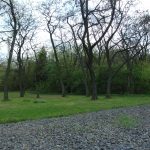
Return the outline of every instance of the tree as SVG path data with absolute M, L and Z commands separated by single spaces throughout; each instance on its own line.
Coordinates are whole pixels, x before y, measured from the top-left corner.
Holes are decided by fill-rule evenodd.
M 78 44 L 77 40 L 78 41 L 76 33 L 74 27 L 78 25 L 77 24 L 73 25 L 69 22 L 69 18 L 71 17 L 72 21 L 74 16 L 67 16 L 67 22 L 71 30 L 73 38 L 74 44 L 74 48 L 77 55 L 78 60 L 83 74 L 83 80 L 85 87 L 85 92 L 86 96 L 90 96 L 89 81 L 88 77 L 89 75 L 88 76 L 87 66 L 83 58 L 82 49 L 83 49 L 81 44 Z
M 93 53 L 94 49 L 101 41 L 108 31 L 113 21 L 115 13 L 117 1 L 115 0 L 111 1 L 101 2 L 97 4 L 92 9 L 90 6 L 90 1 L 86 0 L 80 0 L 79 3 L 80 12 L 81 18 L 82 22 L 81 20 L 80 26 L 78 31 L 78 35 L 82 43 L 84 52 L 85 52 L 86 56 L 86 62 L 90 77 L 91 83 L 91 88 L 92 100 L 96 100 L 97 98 L 97 91 L 96 78 L 94 70 L 94 65 L 93 67 L 94 61 L 94 57 Z M 98 39 L 97 37 L 96 41 L 92 42 L 93 35 L 91 35 L 91 26 L 94 30 L 94 32 L 98 32 L 97 27 L 98 26 L 102 26 L 103 23 L 103 26 L 101 34 L 100 32 Z M 108 16 L 108 11 L 110 15 L 111 14 L 112 15 Z M 108 22 L 106 22 L 106 17 L 107 19 Z M 101 6 L 102 4 L 102 8 Z
M 24 75 L 25 73 L 25 69 L 23 57 L 26 51 L 24 50 L 26 49 L 25 46 L 29 45 L 29 41 L 32 36 L 32 34 L 36 28 L 35 20 L 32 15 L 32 10 L 28 8 L 23 5 L 20 5 L 20 9 L 19 7 L 20 13 L 20 19 L 18 21 L 20 27 L 18 31 L 18 34 L 16 38 L 16 45 L 17 49 L 16 51 L 17 55 L 18 69 L 19 84 L 20 90 L 20 97 L 24 97 L 25 91 L 25 79 Z
M 47 78 L 46 66 L 47 64 L 47 53 L 45 49 L 45 47 L 42 47 L 38 54 L 37 53 L 36 60 L 37 58 L 36 63 L 35 69 L 36 75 L 36 83 L 37 97 L 38 98 L 40 97 L 39 93 L 40 85 L 43 83 L 41 82 L 46 82 Z
M 18 14 L 18 13 L 15 6 L 16 6 L 14 1 L 12 0 L 7 0 L 9 1 L 3 0 L 1 0 L 3 4 L 4 4 L 7 9 L 6 17 L 8 24 L 8 28 L 10 28 L 11 32 L 11 39 L 10 44 L 9 55 L 6 69 L 4 79 L 4 100 L 8 100 L 9 99 L 8 94 L 8 79 L 10 71 L 11 64 L 13 52 L 14 51 L 15 43 L 18 32 L 18 30 L 20 27 L 18 23 L 18 18 L 17 20 Z
M 143 30 L 143 27 L 144 29 L 146 24 L 141 25 L 143 24 L 139 23 L 142 21 L 139 16 L 137 19 L 138 14 L 136 14 L 136 17 L 128 17 L 128 21 L 126 21 L 124 25 L 123 25 L 121 30 L 120 31 L 120 35 L 122 40 L 121 47 L 124 51 L 124 53 L 122 53 L 123 58 L 125 62 L 127 69 L 127 93 L 134 93 L 134 87 L 133 70 L 134 64 L 137 57 L 139 57 L 139 56 L 144 49 L 147 49 L 149 43 L 147 37 L 148 39 L 149 30 Z M 147 22 L 147 26 L 149 23 L 150 22 Z
M 63 98 L 66 94 L 64 82 L 62 76 L 62 70 L 59 60 L 58 56 L 57 47 L 59 44 L 58 45 L 55 43 L 54 36 L 55 32 L 56 34 L 56 29 L 58 29 L 60 20 L 58 16 L 54 16 L 57 14 L 56 10 L 58 9 L 57 2 L 57 1 L 52 0 L 47 3 L 43 3 L 42 6 L 42 12 L 41 12 L 44 17 L 47 27 L 47 30 L 49 34 L 52 47 L 53 51 L 54 51 L 54 55 L 56 63 L 57 69 L 57 76 L 58 74 L 61 90 L 62 96 Z

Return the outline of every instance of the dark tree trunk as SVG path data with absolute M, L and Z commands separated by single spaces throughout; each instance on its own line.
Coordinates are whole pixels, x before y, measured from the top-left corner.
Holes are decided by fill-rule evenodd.
M 85 90 L 85 94 L 88 98 L 90 95 L 90 90 L 89 85 L 88 72 L 86 65 L 86 63 L 85 65 L 79 53 L 78 51 L 77 55 L 78 53 L 78 58 L 81 68 L 83 75 L 83 79 Z
M 133 94 L 134 92 L 134 87 L 133 78 L 132 71 L 130 69 L 128 74 L 127 81 L 127 93 L 129 94 Z
M 21 90 L 20 91 L 20 97 L 24 97 L 25 93 L 23 89 Z
M 9 100 L 8 89 L 8 82 L 9 78 L 8 80 L 9 77 L 10 69 L 12 57 L 13 52 L 13 48 L 12 47 L 9 53 L 9 57 L 6 70 L 4 78 L 4 99 L 5 101 Z
M 106 89 L 106 98 L 111 98 L 111 91 L 112 77 L 112 61 L 110 57 L 110 49 L 108 48 L 109 44 L 108 46 L 109 42 L 110 39 L 111 41 L 111 36 L 110 38 L 107 42 L 105 46 L 106 54 L 107 63 L 108 67 L 108 75 Z
M 111 76 L 109 76 L 107 81 L 107 85 L 106 89 L 107 87 L 106 92 L 106 98 L 111 98 L 111 88 L 112 80 Z
M 17 26 L 17 20 L 16 15 L 14 11 L 14 8 L 13 1 L 9 0 L 9 4 L 7 3 L 9 6 L 10 8 L 11 22 L 12 20 L 11 25 L 13 25 L 12 30 L 13 28 L 13 35 L 10 49 L 9 54 L 9 56 L 6 70 L 4 78 L 4 100 L 7 100 L 5 101 L 9 100 L 8 93 L 8 81 L 10 70 L 12 58 L 14 48 L 17 34 L 18 33 Z
M 88 69 L 86 65 L 85 67 L 83 66 L 87 64 L 83 64 L 83 61 L 81 57 L 79 59 L 81 60 L 79 60 L 81 67 L 81 68 L 83 75 L 83 79 L 85 90 L 85 96 L 89 97 L 91 95 L 90 90 L 89 79 L 88 74 L 88 70 L 86 69 Z
M 40 94 L 38 85 L 36 85 L 36 98 L 40 98 Z
M 75 48 L 78 58 L 81 68 L 83 75 L 83 80 L 85 88 L 85 94 L 88 98 L 90 96 L 90 92 L 88 80 L 88 74 L 87 67 L 83 60 L 81 53 L 80 55 L 80 50 L 79 46 L 77 42 L 76 36 L 72 25 L 71 25 L 68 20 L 67 18 L 67 23 L 68 23 L 72 31 L 72 33 L 75 45 Z
M 48 22 L 47 25 L 49 32 L 51 42 L 53 49 L 56 62 L 57 70 L 58 75 L 57 73 L 58 77 L 59 76 L 60 85 L 62 93 L 62 97 L 65 97 L 65 86 L 62 79 L 62 76 L 61 73 L 62 75 L 61 71 L 61 67 L 59 61 L 58 55 L 57 54 L 57 50 L 54 42 L 53 35 L 54 31 L 52 32 L 49 26 L 50 24 L 50 22 Z
M 25 93 L 24 85 L 21 81 L 20 86 L 20 97 L 24 97 Z
M 37 90 L 36 98 L 40 98 L 40 95 L 38 91 Z
M 18 54 L 18 58 L 19 68 L 18 72 L 19 78 L 19 83 L 20 93 L 20 97 L 24 97 L 25 93 L 24 80 L 24 71 L 22 61 L 20 57 L 20 54 Z M 21 51 L 20 50 L 20 52 L 21 52 Z
M 91 88 L 90 86 L 91 92 L 91 97 L 92 95 L 91 99 L 94 100 L 98 99 L 97 93 L 97 89 L 96 78 L 93 65 L 93 53 L 91 48 L 87 49 L 86 50 L 85 48 L 86 52 L 90 52 L 88 53 L 87 54 L 88 58 L 87 59 L 87 67 L 89 72 L 91 83 Z
M 15 43 L 15 38 L 16 40 L 17 31 L 15 34 L 14 32 L 13 39 L 13 40 L 11 44 L 11 48 L 10 48 L 8 61 L 6 70 L 4 78 L 4 99 L 5 101 L 9 100 L 8 91 L 8 83 L 10 71 L 11 64 L 13 52 Z
M 61 88 L 62 97 L 65 97 L 66 96 L 64 83 L 62 82 L 64 81 L 60 80 Z
M 8 85 L 7 81 L 8 79 L 8 75 L 5 75 L 5 77 L 4 82 L 5 80 L 4 87 L 4 101 L 5 101 L 9 100 L 8 91 Z
M 92 95 L 91 99 L 94 100 L 98 99 L 97 93 L 97 89 L 96 78 L 95 73 L 93 69 L 92 64 L 89 65 L 89 70 L 91 81 L 91 97 Z
M 126 53 L 127 59 L 127 69 L 128 73 L 127 80 L 127 92 L 128 94 L 132 94 L 134 91 L 133 80 L 132 69 L 133 67 L 132 60 L 130 60 L 130 57 L 128 52 Z
M 98 99 L 97 92 L 97 87 L 95 78 L 93 78 L 92 81 L 92 98 L 90 99 L 94 100 Z
M 88 80 L 84 80 L 85 92 L 85 94 L 88 98 L 90 96 L 90 92 L 89 85 L 87 81 Z

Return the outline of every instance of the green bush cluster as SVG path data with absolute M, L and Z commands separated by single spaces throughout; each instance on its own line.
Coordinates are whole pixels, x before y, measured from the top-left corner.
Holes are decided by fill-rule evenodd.
M 49 59 L 45 66 L 44 67 L 44 79 L 39 81 L 37 84 L 35 81 L 35 71 L 36 67 L 34 59 L 29 61 L 27 67 L 26 65 L 25 80 L 25 84 L 26 90 L 35 91 L 37 85 L 39 90 L 42 93 L 58 93 L 61 91 L 59 83 L 59 79 L 57 75 L 57 71 L 55 61 Z M 61 67 L 63 68 L 62 74 L 63 73 L 62 77 L 66 88 L 66 91 L 71 94 L 84 94 L 85 92 L 84 84 L 83 80 L 84 78 L 83 74 L 79 65 L 75 65 L 69 60 L 65 67 Z M 144 61 L 134 65 L 133 70 L 133 75 L 134 93 L 137 94 L 146 93 L 144 94 L 150 93 L 150 67 L 149 62 Z M 124 66 L 116 75 L 113 79 L 112 84 L 112 93 L 115 94 L 126 94 L 127 90 L 127 74 L 128 74 L 126 66 Z M 97 77 L 98 93 L 100 94 L 104 94 L 106 93 L 107 71 L 107 66 L 103 64 L 103 65 L 95 67 L 96 77 Z M 9 78 L 9 90 L 14 91 L 18 91 L 19 89 L 18 77 L 18 73 L 16 68 L 12 68 L 11 71 Z M 0 67 L 0 89 L 2 92 L 3 88 L 3 82 L 4 68 Z M 61 64 L 64 65 L 63 61 Z M 115 66 L 114 69 L 115 71 Z

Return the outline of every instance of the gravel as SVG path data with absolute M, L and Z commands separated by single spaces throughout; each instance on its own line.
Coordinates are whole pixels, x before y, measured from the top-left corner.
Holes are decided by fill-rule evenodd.
M 146 106 L 141 106 L 126 108 L 122 108 L 109 110 L 105 110 L 97 112 L 81 114 L 73 116 L 57 118 L 46 119 L 33 121 L 26 121 L 17 123 L 3 124 L 0 125 L 0 150 L 62 150 L 150 150 L 150 105 Z M 116 122 L 117 118 L 122 115 L 131 116 L 137 119 L 138 121 L 134 126 L 130 127 L 126 127 L 122 126 Z

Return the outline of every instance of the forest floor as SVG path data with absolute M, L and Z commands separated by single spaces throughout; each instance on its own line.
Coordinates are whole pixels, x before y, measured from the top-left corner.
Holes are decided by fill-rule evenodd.
M 109 109 L 113 109 L 116 108 L 133 106 L 150 104 L 150 95 L 113 95 L 111 99 L 106 99 L 105 96 L 99 96 L 99 99 L 95 101 L 91 101 L 89 97 L 73 95 L 70 95 L 66 97 L 62 97 L 58 95 L 41 95 L 41 99 L 37 99 L 35 98 L 35 94 L 27 93 L 26 94 L 24 98 L 20 98 L 18 92 L 11 92 L 9 96 L 10 100 L 6 102 L 2 101 L 3 97 L 3 93 L 0 93 L 0 123 L 4 123 L 17 122 L 27 120 L 33 120 L 46 118 L 59 117 L 73 115 L 81 113 L 92 112 Z
M 95 112 L 80 114 L 72 116 L 56 118 L 44 119 L 32 121 L 25 121 L 17 123 L 1 124 L 0 127 L 0 149 L 5 150 L 80 150 L 141 150 L 150 150 L 150 105 L 145 105 L 141 106 L 137 106 L 125 108 L 120 108 L 108 110 L 103 110 Z

